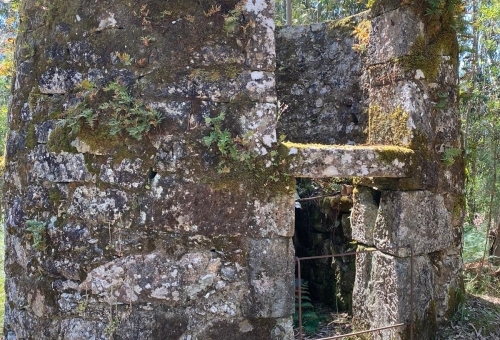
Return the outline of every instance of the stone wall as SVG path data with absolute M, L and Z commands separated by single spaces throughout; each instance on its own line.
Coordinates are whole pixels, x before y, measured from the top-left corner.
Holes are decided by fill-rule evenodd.
M 454 13 L 443 11 L 431 16 L 425 14 L 424 1 L 417 1 L 406 5 L 388 1 L 375 1 L 370 12 L 338 21 L 302 27 L 289 27 L 279 30 L 277 35 L 278 69 L 278 100 L 289 107 L 280 116 L 279 130 L 295 142 L 377 145 L 381 148 L 398 146 L 415 151 L 415 167 L 403 166 L 408 172 L 400 178 L 355 178 L 354 205 L 351 215 L 352 237 L 360 244 L 359 249 L 381 250 L 357 256 L 352 315 L 359 330 L 415 321 L 415 339 L 432 339 L 437 325 L 452 314 L 463 294 L 461 275 L 461 228 L 464 200 L 463 196 L 464 166 L 462 156 L 449 157 L 449 151 L 461 149 L 457 95 L 457 42 L 451 25 Z M 408 327 L 373 333 L 372 339 L 409 339 L 409 331 Z M 410 310 L 410 250 L 404 246 L 411 246 L 413 253 L 413 317 Z M 329 172 L 339 176 L 355 176 L 349 171 L 360 172 L 361 163 L 351 162 L 351 170 Z M 308 171 L 311 177 L 322 177 L 318 172 Z M 364 38 L 360 33 L 368 27 L 369 36 Z M 396 158 L 386 154 L 388 162 Z M 339 145 L 338 152 L 347 149 Z M 370 146 L 358 146 L 365 151 Z M 302 170 L 311 164 L 304 162 Z M 326 153 L 317 158 L 327 159 Z M 343 101 L 351 104 L 343 107 Z
M 219 339 L 291 339 L 294 304 L 294 251 L 292 242 L 295 183 L 293 177 L 365 176 L 358 178 L 351 221 L 353 238 L 366 246 L 381 247 L 412 244 L 415 255 L 415 316 L 421 340 L 431 336 L 431 326 L 449 315 L 460 294 L 460 225 L 462 217 L 463 162 L 461 156 L 443 161 L 449 148 L 460 149 L 456 80 L 456 40 L 446 13 L 425 17 L 424 0 L 411 5 L 397 5 L 392 1 L 375 1 L 371 13 L 339 23 L 280 31 L 278 49 L 275 45 L 273 0 L 173 1 L 45 1 L 23 0 L 20 12 L 21 26 L 16 49 L 16 72 L 10 109 L 5 182 L 3 197 L 6 216 L 6 313 L 4 330 L 7 339 Z M 382 253 L 358 257 L 352 311 L 360 328 L 408 320 L 408 252 Z M 278 142 L 276 128 L 278 117 L 282 118 L 279 129 L 292 141 L 372 145 L 349 147 L 288 144 Z M 383 339 L 404 339 L 406 329 L 380 333 Z M 278 94 L 289 107 L 282 113 L 278 108 Z M 379 201 L 371 201 L 370 189 L 381 191 Z M 421 59 L 433 61 L 434 68 L 421 68 Z M 362 34 L 354 40 L 348 33 L 356 27 Z M 384 289 L 371 283 L 387 281 Z M 276 67 L 276 50 L 281 57 Z
M 5 262 L 7 296 L 5 330 L 7 339 L 232 339 L 291 339 L 291 316 L 294 310 L 293 209 L 294 178 L 279 176 L 270 180 L 269 168 L 259 162 L 276 147 L 276 107 L 273 2 L 268 0 L 187 2 L 183 1 L 46 1 L 43 8 L 37 1 L 25 0 L 20 7 L 21 27 L 16 51 L 17 67 L 10 110 L 5 192 L 7 257 Z M 217 117 L 225 113 L 221 128 L 244 140 L 242 155 L 252 155 L 256 177 L 241 162 L 225 163 L 221 172 L 221 156 L 215 143 L 209 148 L 202 140 L 215 130 L 205 119 Z
M 281 106 L 278 133 L 285 134 L 290 141 L 304 143 L 341 144 L 366 144 L 368 121 L 366 94 L 363 90 L 363 69 L 365 54 L 353 48 L 358 40 L 352 35 L 354 28 L 365 18 L 366 13 L 346 19 L 325 23 L 320 23 L 309 26 L 299 26 L 279 28 L 276 35 L 277 65 L 277 92 Z

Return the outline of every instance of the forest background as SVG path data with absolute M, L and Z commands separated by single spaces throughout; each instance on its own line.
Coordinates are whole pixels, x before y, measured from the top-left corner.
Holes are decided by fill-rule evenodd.
M 500 319 L 500 179 L 497 169 L 500 163 L 500 0 L 425 0 L 428 5 L 429 10 L 442 8 L 446 6 L 459 6 L 460 24 L 457 28 L 460 46 L 459 66 L 460 86 L 460 110 L 462 122 L 463 143 L 466 161 L 466 216 L 464 225 L 463 244 L 464 274 L 467 292 L 472 296 L 488 297 L 487 301 L 493 301 L 487 309 L 477 306 L 477 302 L 464 302 L 451 326 L 463 323 L 465 328 L 470 327 L 472 332 L 486 334 L 491 324 L 498 326 Z M 10 90 L 14 68 L 14 51 L 16 32 L 18 24 L 18 10 L 19 0 L 0 0 L 0 167 L 4 165 L 5 138 L 8 130 L 7 118 Z M 300 25 L 342 18 L 368 9 L 375 0 L 292 0 L 293 15 L 292 20 L 293 25 Z M 286 0 L 276 0 L 276 25 L 285 25 Z M 3 323 L 3 307 L 5 296 L 3 287 L 4 277 L 3 270 L 0 270 L 0 322 Z M 3 256 L 4 252 L 3 229 L 0 229 L 0 265 L 3 269 Z M 47 0 L 39 0 L 40 11 L 46 9 L 44 5 Z M 498 329 L 489 331 L 496 333 Z

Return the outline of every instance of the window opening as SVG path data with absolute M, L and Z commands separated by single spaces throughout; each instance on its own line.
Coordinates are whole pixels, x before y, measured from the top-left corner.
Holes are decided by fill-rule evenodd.
M 275 3 L 276 11 L 275 20 L 277 26 L 305 25 L 344 18 L 359 13 L 368 9 L 369 0 L 363 0 L 359 1 L 355 0 L 277 0 Z

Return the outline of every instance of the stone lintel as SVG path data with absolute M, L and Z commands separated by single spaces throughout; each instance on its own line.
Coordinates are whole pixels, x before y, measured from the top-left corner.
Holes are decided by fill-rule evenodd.
M 416 155 L 413 150 L 401 147 L 381 145 L 361 146 L 284 143 L 293 159 L 290 165 L 290 175 L 297 177 L 319 178 L 324 177 L 381 177 L 396 178 L 411 177 L 412 169 Z

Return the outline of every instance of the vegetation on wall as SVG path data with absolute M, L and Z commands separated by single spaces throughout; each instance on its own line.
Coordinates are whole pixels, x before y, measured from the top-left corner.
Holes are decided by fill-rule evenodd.
M 141 140 L 143 136 L 147 134 L 152 127 L 157 127 L 161 122 L 163 118 L 161 113 L 147 105 L 141 100 L 134 97 L 120 79 L 116 79 L 102 89 L 97 89 L 92 82 L 85 80 L 81 83 L 78 90 L 83 98 L 82 101 L 65 112 L 65 117 L 58 122 L 60 126 L 68 127 L 73 135 L 78 134 L 83 126 L 87 126 L 93 130 L 99 124 L 108 130 L 111 136 L 126 134 L 137 140 Z M 96 97 L 100 90 L 105 93 L 110 94 L 110 98 L 96 107 L 96 103 L 92 98 Z M 102 117 L 112 117 L 105 121 L 99 120 L 100 115 Z

